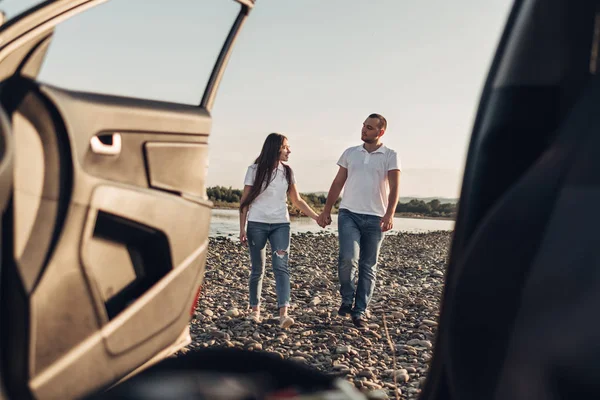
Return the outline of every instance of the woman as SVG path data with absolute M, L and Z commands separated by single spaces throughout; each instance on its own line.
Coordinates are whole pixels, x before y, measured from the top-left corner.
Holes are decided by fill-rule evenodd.
M 265 251 L 267 240 L 270 242 L 272 251 L 272 265 L 274 273 L 281 328 L 286 329 L 295 322 L 288 314 L 290 299 L 290 276 L 288 263 L 290 239 L 290 220 L 287 204 L 288 193 L 292 203 L 306 215 L 315 220 L 319 217 L 299 195 L 291 168 L 285 164 L 291 152 L 286 136 L 272 132 L 267 136 L 260 154 L 253 165 L 248 168 L 245 179 L 245 184 L 240 206 L 240 242 L 249 247 L 252 268 L 249 283 L 249 303 L 252 309 L 250 318 L 256 322 L 260 322 L 260 302 L 265 264 Z

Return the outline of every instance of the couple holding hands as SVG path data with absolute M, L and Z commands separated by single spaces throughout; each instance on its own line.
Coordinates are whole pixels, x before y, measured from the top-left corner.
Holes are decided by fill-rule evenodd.
M 290 285 L 289 250 L 291 237 L 287 198 L 306 215 L 314 219 L 322 228 L 332 223 L 331 211 L 343 188 L 344 192 L 338 213 L 338 228 L 339 248 L 338 273 L 341 302 L 338 312 L 340 316 L 351 315 L 354 325 L 360 329 L 367 326 L 365 313 L 375 288 L 378 256 L 385 232 L 392 229 L 394 216 L 399 197 L 399 187 L 401 167 L 399 156 L 395 151 L 383 145 L 381 139 L 387 128 L 387 120 L 379 114 L 370 114 L 364 122 L 361 133 L 362 144 L 345 150 L 337 162 L 339 169 L 329 191 L 323 212 L 319 215 L 300 197 L 292 169 L 286 163 L 291 153 L 287 137 L 274 133 L 267 136 L 259 156 L 247 170 L 240 207 L 240 241 L 250 249 L 251 271 L 249 282 L 249 304 L 251 308 L 250 318 L 256 322 L 261 322 L 260 309 L 262 285 L 264 272 L 267 240 L 272 248 L 272 264 L 276 285 L 280 328 L 287 329 L 295 322 L 288 314 L 290 303 Z

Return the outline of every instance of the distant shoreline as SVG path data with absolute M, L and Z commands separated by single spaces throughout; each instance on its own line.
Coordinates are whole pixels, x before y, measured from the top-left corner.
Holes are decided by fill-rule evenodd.
M 400 200 L 395 209 L 395 216 L 399 218 L 412 218 L 455 221 L 458 205 L 458 200 L 456 203 L 446 202 L 445 199 L 432 199 L 426 202 L 425 200 L 413 198 L 403 198 L 409 202 L 403 202 L 400 196 Z M 243 192 L 238 189 L 234 189 L 230 187 L 217 186 L 206 188 L 208 198 L 213 202 L 214 209 L 234 209 L 239 208 L 240 200 L 243 196 Z M 308 193 L 300 193 L 300 197 L 317 213 L 322 211 L 327 201 L 327 196 L 324 194 Z M 289 205 L 289 211 L 290 215 L 296 217 L 302 216 L 300 209 L 293 205 Z M 341 203 L 342 199 L 338 198 L 333 205 L 333 211 L 336 212 Z
M 397 213 L 396 212 L 395 217 L 399 218 L 416 219 L 438 220 L 454 221 L 455 219 L 456 218 L 448 217 L 436 217 L 423 215 L 419 214 L 405 213 Z
M 413 213 L 407 213 L 401 212 L 394 215 L 396 218 L 415 219 L 437 220 L 454 221 L 455 219 L 451 217 L 437 217 L 429 216 L 421 214 Z M 220 204 L 213 207 L 214 210 L 234 210 L 239 208 L 239 204 L 232 203 L 230 204 Z M 291 218 L 309 218 L 303 215 L 297 215 L 293 214 Z M 331 213 L 333 214 L 337 214 L 337 209 Z

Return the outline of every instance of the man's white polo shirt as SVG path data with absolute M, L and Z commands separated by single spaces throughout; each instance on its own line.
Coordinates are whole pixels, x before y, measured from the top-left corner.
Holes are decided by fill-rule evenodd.
M 395 170 L 401 170 L 401 163 L 398 154 L 393 150 L 388 148 L 383 145 L 371 154 L 361 145 L 346 149 L 336 164 L 347 169 L 348 173 L 340 207 L 355 213 L 372 215 L 383 217 L 387 209 L 389 192 L 388 171 Z

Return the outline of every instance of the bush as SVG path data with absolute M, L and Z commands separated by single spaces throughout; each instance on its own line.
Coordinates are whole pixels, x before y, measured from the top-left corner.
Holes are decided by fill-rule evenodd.
M 231 187 L 228 188 L 220 186 L 216 186 L 214 187 L 210 187 L 206 189 L 207 195 L 211 201 L 216 202 L 239 203 L 243 192 L 242 190 L 234 189 Z

